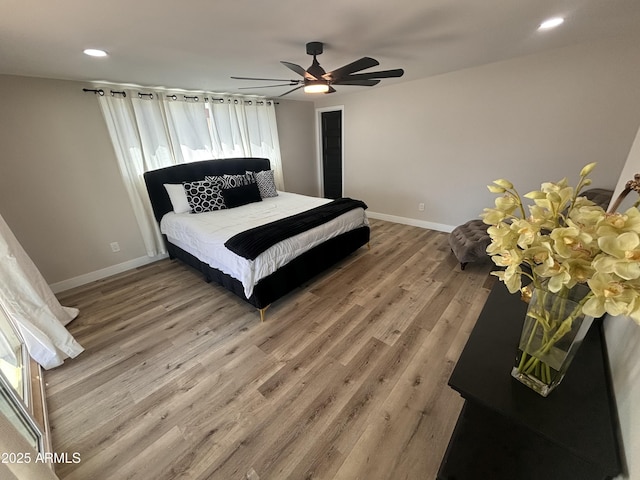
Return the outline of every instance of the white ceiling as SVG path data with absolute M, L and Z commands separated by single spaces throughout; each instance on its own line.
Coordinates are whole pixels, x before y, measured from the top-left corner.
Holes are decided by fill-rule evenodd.
M 374 57 L 381 64 L 373 70 L 405 68 L 405 75 L 400 79 L 387 79 L 375 87 L 336 86 L 342 94 L 415 79 L 604 37 L 624 34 L 640 28 L 640 0 L 403 0 L 387 1 L 357 0 L 180 0 L 112 0 L 105 2 L 86 0 L 2 0 L 0 19 L 0 74 L 7 74 L 87 81 L 102 81 L 224 93 L 239 93 L 278 96 L 292 87 L 238 90 L 269 83 L 232 80 L 231 76 L 295 79 L 301 78 L 279 63 L 285 60 L 308 68 L 312 59 L 304 52 L 307 41 L 325 42 L 325 51 L 317 60 L 329 71 L 364 56 Z M 567 18 L 562 27 L 546 32 L 535 31 L 540 22 L 553 15 Z M 81 52 L 86 48 L 102 48 L 111 54 L 106 58 L 91 58 Z M 313 99 L 300 91 L 287 97 L 293 99 Z

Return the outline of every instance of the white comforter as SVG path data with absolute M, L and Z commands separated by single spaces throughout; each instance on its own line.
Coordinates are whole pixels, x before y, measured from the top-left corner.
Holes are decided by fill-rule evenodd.
M 246 297 L 250 297 L 256 284 L 263 278 L 269 275 L 293 259 L 324 241 L 346 232 L 368 224 L 366 214 L 362 208 L 352 210 L 322 225 L 278 243 L 260 255 L 254 260 L 249 260 L 239 256 L 227 249 L 223 244 L 231 237 L 245 230 L 277 220 L 316 207 L 332 200 L 282 192 L 277 197 L 266 198 L 262 201 L 230 209 L 198 214 L 183 213 L 179 214 L 172 212 L 165 214 L 159 226 L 170 242 L 198 258 L 209 265 L 237 279 L 242 283 Z

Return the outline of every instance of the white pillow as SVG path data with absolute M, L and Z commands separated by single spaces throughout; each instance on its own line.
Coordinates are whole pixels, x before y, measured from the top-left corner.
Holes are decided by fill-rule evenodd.
M 186 213 L 191 211 L 191 210 L 183 184 L 163 184 L 168 194 L 173 207 L 173 211 L 176 213 Z

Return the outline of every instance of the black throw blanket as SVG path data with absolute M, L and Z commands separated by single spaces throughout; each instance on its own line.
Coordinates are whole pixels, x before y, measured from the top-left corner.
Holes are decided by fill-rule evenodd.
M 253 260 L 261 253 L 281 241 L 313 228 L 334 219 L 346 212 L 356 208 L 366 209 L 367 205 L 363 201 L 346 198 L 340 198 L 331 202 L 301 213 L 244 231 L 234 236 L 224 243 L 227 248 L 238 255 L 248 259 Z

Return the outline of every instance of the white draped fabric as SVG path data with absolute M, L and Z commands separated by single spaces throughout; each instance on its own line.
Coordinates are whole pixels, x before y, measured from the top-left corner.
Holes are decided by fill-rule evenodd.
M 245 157 L 258 157 L 269 158 L 274 172 L 275 185 L 278 190 L 284 190 L 284 185 L 275 110 L 271 102 L 254 101 L 243 101 L 236 98 L 210 103 L 207 108 L 210 117 L 211 135 L 213 142 L 216 158 Z
M 148 256 L 155 256 L 166 252 L 163 244 L 162 237 L 151 214 L 152 209 L 146 193 L 146 189 L 142 175 L 147 170 L 164 166 L 166 161 L 172 158 L 167 145 L 159 145 L 147 155 L 143 155 L 144 146 L 155 133 L 152 123 L 145 131 L 146 135 L 142 135 L 141 131 L 137 128 L 136 117 L 134 113 L 134 106 L 131 101 L 119 101 L 111 97 L 104 97 L 100 103 L 108 130 L 113 144 L 121 175 L 126 180 L 124 184 L 145 245 Z M 140 121 L 145 121 L 144 108 Z M 151 110 L 155 105 L 150 103 L 147 110 Z
M 62 307 L 33 262 L 24 250 L 0 214 L 0 276 L 2 287 L 0 291 L 0 303 L 21 334 L 31 357 L 45 369 L 52 368 L 61 365 L 66 358 L 74 358 L 84 350 L 78 343 L 64 327 L 79 314 L 76 308 Z
M 98 96 L 99 101 L 114 148 L 121 174 L 141 232 L 148 256 L 152 257 L 167 252 L 149 201 L 143 177 L 144 172 L 177 164 L 201 160 L 236 157 L 264 157 L 270 159 L 277 189 L 284 189 L 274 103 L 236 96 L 195 101 L 193 96 L 169 95 L 165 92 L 146 93 L 139 95 L 137 91 L 124 90 L 126 96 L 119 94 Z

